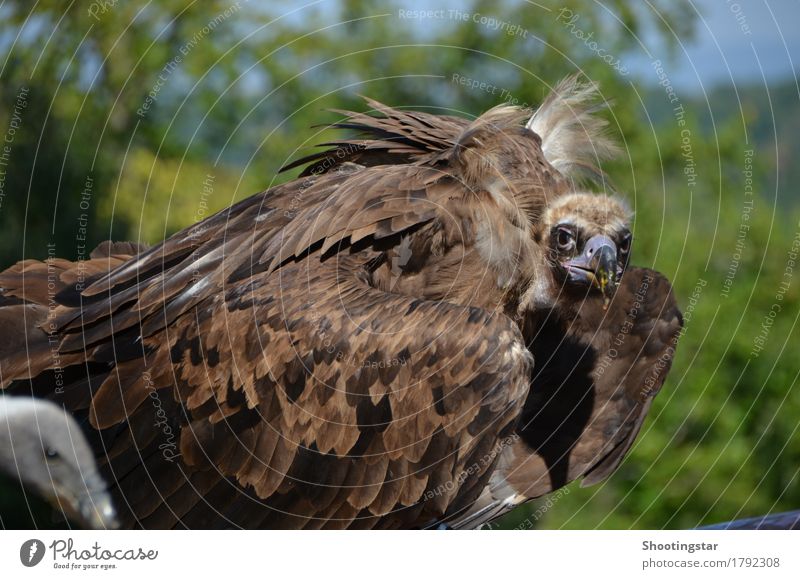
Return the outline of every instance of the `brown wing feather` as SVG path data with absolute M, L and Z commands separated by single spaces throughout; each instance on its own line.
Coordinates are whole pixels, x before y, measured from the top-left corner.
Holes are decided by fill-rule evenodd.
M 189 421 L 180 426 L 180 460 L 173 467 L 163 453 L 151 453 L 143 465 L 124 476 L 136 490 L 122 483 L 120 487 L 134 517 L 146 526 L 161 502 L 186 501 L 174 493 L 177 466 L 187 477 L 203 471 L 217 472 L 226 479 L 179 519 L 182 524 L 214 526 L 243 525 L 254 509 L 264 511 L 258 525 L 292 527 L 328 521 L 331 526 L 347 526 L 342 509 L 352 518 L 394 520 L 397 526 L 420 525 L 440 519 L 459 496 L 462 471 L 478 479 L 492 470 L 494 460 L 474 456 L 476 451 L 510 430 L 527 392 L 528 357 L 516 326 L 503 316 L 492 316 L 474 309 L 386 294 L 353 281 L 346 257 L 338 264 L 292 264 L 285 269 L 284 281 L 230 289 L 222 305 L 217 295 L 164 330 L 144 339 L 145 347 L 172 352 L 174 376 L 133 381 L 122 388 L 104 383 L 92 402 L 93 416 L 115 416 L 124 407 L 119 419 L 141 413 L 159 419 L 150 402 L 169 398 L 172 388 Z M 150 449 L 164 437 L 160 432 L 153 440 L 140 438 L 128 449 Z M 431 497 L 411 519 L 408 508 L 421 502 L 426 491 Z M 112 473 L 124 462 L 124 455 L 108 464 Z M 414 378 L 408 382 L 402 372 L 406 367 Z M 338 486 L 347 478 L 352 486 Z
M 163 259 L 161 272 L 154 266 L 171 248 L 153 249 L 116 266 L 97 282 L 106 290 L 87 297 L 90 302 L 77 317 L 68 305 L 56 306 L 62 325 L 62 360 L 69 360 L 70 372 L 85 365 L 90 374 L 73 377 L 70 390 L 83 383 L 91 394 L 72 409 L 100 430 L 93 442 L 107 453 L 107 475 L 116 482 L 119 500 L 127 504 L 130 523 L 180 525 L 297 525 L 347 526 L 355 520 L 390 526 L 420 525 L 440 519 L 459 496 L 461 471 L 481 480 L 494 466 L 493 460 L 478 460 L 475 451 L 511 428 L 527 391 L 528 358 L 515 324 L 477 309 L 383 293 L 357 280 L 358 260 L 342 256 L 330 261 L 306 260 L 289 263 L 271 275 L 234 275 L 246 260 L 233 254 L 229 263 L 221 256 L 248 236 L 235 224 L 227 242 L 208 235 L 196 276 L 184 275 L 197 262 L 184 257 L 188 245 L 175 243 L 177 259 Z M 207 471 L 218 473 L 219 483 L 197 490 L 189 481 Z M 3 376 L 19 388 L 26 373 Z M 127 274 L 145 270 L 133 287 Z M 117 352 L 128 352 L 129 360 L 115 360 Z M 48 362 L 41 361 L 37 373 L 47 372 Z M 341 479 L 353 482 L 350 487 L 338 489 Z M 194 503 L 184 495 L 200 493 Z M 253 508 L 263 514 L 254 522 Z
M 299 159 L 283 167 L 282 171 L 304 165 L 301 177 L 327 172 L 346 162 L 353 162 L 367 166 L 415 163 L 431 163 L 439 158 L 439 154 L 452 148 L 460 135 L 471 123 L 470 119 L 453 116 L 432 114 L 389 107 L 377 101 L 366 98 L 366 102 L 376 114 L 337 110 L 331 111 L 343 115 L 346 119 L 332 124 L 331 128 L 355 131 L 361 138 L 343 139 L 319 145 L 327 149 Z
M 645 419 L 653 398 L 662 386 L 670 367 L 682 326 L 682 318 L 669 283 L 663 275 L 651 270 L 632 267 L 625 273 L 607 312 L 602 309 L 599 295 L 575 296 L 580 308 L 574 312 L 540 312 L 524 332 L 534 338 L 530 347 L 537 361 L 532 377 L 531 391 L 520 417 L 515 442 L 506 448 L 489 484 L 480 497 L 455 525 L 474 527 L 497 518 L 521 502 L 544 495 L 584 476 L 582 485 L 595 484 L 612 475 L 630 449 Z
M 573 319 L 547 323 L 537 337 L 533 350 L 542 365 L 534 376 L 532 391 L 540 393 L 528 399 L 520 424 L 521 444 L 511 450 L 515 464 L 509 468 L 508 480 L 527 496 L 540 496 L 582 476 L 588 476 L 587 484 L 598 482 L 614 471 L 634 440 L 654 396 L 659 390 L 668 371 L 682 324 L 682 320 L 668 281 L 659 273 L 646 269 L 630 268 L 625 274 L 609 309 L 605 312 L 594 303 L 598 298 L 586 299 Z
M 582 486 L 592 485 L 602 481 L 615 471 L 631 447 L 639 432 L 655 396 L 661 389 L 671 366 L 683 324 L 682 317 L 673 295 L 671 286 L 664 276 L 651 270 L 635 270 L 627 286 L 628 290 L 636 288 L 626 313 L 633 326 L 630 331 L 631 343 L 624 347 L 617 349 L 618 355 L 626 360 L 628 367 L 620 377 L 618 372 L 608 372 L 607 378 L 602 376 L 597 380 L 599 391 L 616 392 L 611 388 L 615 380 L 624 385 L 625 398 L 635 403 L 623 418 L 623 425 L 605 447 L 609 450 L 585 472 Z M 629 284 L 638 281 L 638 286 Z

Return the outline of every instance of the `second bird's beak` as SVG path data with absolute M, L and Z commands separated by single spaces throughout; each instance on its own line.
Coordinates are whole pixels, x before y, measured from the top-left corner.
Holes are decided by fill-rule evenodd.
M 80 509 L 84 523 L 94 529 L 117 529 L 119 525 L 110 495 L 107 491 L 100 491 L 84 497 L 80 502 Z
M 100 530 L 107 529 L 115 529 L 119 527 L 116 512 L 110 494 L 105 489 L 98 487 L 90 491 L 86 491 L 78 497 L 60 486 L 56 485 L 55 490 L 56 492 L 51 502 L 56 510 L 62 510 L 63 514 L 86 529 Z
M 596 235 L 587 241 L 582 254 L 564 263 L 570 281 L 589 284 L 599 289 L 604 297 L 604 304 L 607 306 L 616 289 L 618 281 L 617 277 L 617 251 L 616 244 L 608 237 L 604 235 Z

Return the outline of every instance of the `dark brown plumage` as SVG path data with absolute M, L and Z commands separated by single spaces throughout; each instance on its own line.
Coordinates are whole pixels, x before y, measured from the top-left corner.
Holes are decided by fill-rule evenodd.
M 513 107 L 496 107 L 474 121 L 399 111 L 371 102 L 381 117 L 350 113 L 341 126 L 366 133 L 367 139 L 345 140 L 302 162 L 311 163 L 300 178 L 252 197 L 147 249 L 108 243 L 84 263 L 24 261 L 0 274 L 0 322 L 15 324 L 23 334 L 0 341 L 1 386 L 59 400 L 84 421 L 116 494 L 120 516 L 131 527 L 383 528 L 475 525 L 585 474 L 589 483 L 608 475 L 625 455 L 666 372 L 648 375 L 654 359 L 671 360 L 670 344 L 681 324 L 668 283 L 658 274 L 626 269 L 627 258 L 617 251 L 627 218 L 615 204 L 573 191 L 573 171 L 593 167 L 585 141 L 592 138 L 601 154 L 610 151 L 585 100 L 592 94 L 573 80 L 563 85 L 534 116 Z M 599 376 L 599 362 L 621 326 L 630 327 L 630 339 Z M 636 288 L 651 274 L 654 280 L 635 316 L 626 324 Z M 596 241 L 579 238 L 566 249 L 559 241 L 564 227 Z M 54 278 L 59 291 L 53 299 L 46 286 Z

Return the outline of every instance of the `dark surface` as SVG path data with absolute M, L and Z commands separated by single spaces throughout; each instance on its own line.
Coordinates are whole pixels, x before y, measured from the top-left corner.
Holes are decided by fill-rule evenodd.
M 700 530 L 800 530 L 800 510 L 786 512 L 725 522 L 698 528 Z

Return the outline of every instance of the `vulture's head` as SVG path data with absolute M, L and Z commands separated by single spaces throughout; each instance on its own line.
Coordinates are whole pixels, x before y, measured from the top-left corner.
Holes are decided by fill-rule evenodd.
M 565 290 L 594 291 L 603 295 L 606 305 L 611 298 L 628 263 L 631 247 L 630 212 L 622 202 L 611 196 L 593 193 L 571 193 L 558 199 L 547 208 L 543 216 L 540 234 L 547 251 L 549 262 L 556 278 Z
M 117 527 L 116 514 L 104 481 L 99 473 L 91 450 L 78 425 L 72 417 L 55 404 L 41 400 L 19 397 L 0 396 L 0 472 L 17 479 L 28 489 L 36 493 L 46 500 L 58 511 L 87 528 L 102 529 Z

